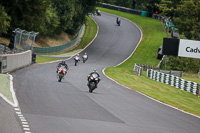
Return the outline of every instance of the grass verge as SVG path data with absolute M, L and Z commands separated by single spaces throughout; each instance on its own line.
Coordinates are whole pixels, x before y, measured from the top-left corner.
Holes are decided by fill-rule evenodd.
M 155 66 L 158 64 L 159 60 L 156 59 L 156 54 L 158 47 L 162 45 L 163 39 L 163 37 L 166 37 L 166 33 L 164 32 L 163 27 L 160 21 L 153 19 L 137 15 L 130 14 L 113 10 L 103 8 L 99 8 L 101 11 L 117 15 L 117 16 L 121 16 L 130 20 L 139 26 L 143 33 L 143 38 L 137 49 L 134 53 L 127 61 L 120 65 L 116 67 L 110 67 L 105 69 L 105 71 L 106 75 L 107 75 L 121 84 L 130 88 L 136 90 L 145 94 L 153 98 L 173 106 L 193 114 L 200 116 L 200 98 L 197 97 L 191 93 L 184 91 L 182 91 L 174 87 L 161 83 L 152 80 L 145 76 L 139 76 L 135 75 L 132 71 L 135 63 L 142 64 L 151 65 Z
M 44 63 L 58 60 L 60 59 L 47 57 L 37 56 L 36 59 L 36 63 Z
M 10 76 L 7 74 L 0 74 L 0 93 L 7 98 L 10 102 L 14 103 L 12 96 L 12 94 L 9 88 L 10 88 Z

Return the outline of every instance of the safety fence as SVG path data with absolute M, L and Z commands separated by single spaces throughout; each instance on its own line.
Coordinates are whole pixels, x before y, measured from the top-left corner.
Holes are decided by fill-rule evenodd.
M 141 68 L 145 71 L 148 69 L 155 69 L 153 70 L 157 69 L 156 70 L 160 68 L 154 66 L 143 64 L 135 64 L 138 66 L 143 67 Z
M 153 70 L 156 71 L 163 73 L 168 74 L 180 77 L 182 77 L 183 73 L 183 71 L 179 71 L 171 70 L 162 70 L 158 69 L 160 70 Z
M 136 64 L 135 63 L 133 71 L 136 75 L 141 76 L 142 76 L 143 68 L 140 66 Z
M 161 82 L 175 87 L 181 90 L 187 91 L 192 93 L 197 96 L 199 96 L 200 90 L 200 84 L 199 84 L 195 82 L 185 80 L 180 78 L 180 77 L 169 74 L 167 74 L 153 70 L 154 69 L 147 69 L 147 77 L 148 77 L 158 82 Z
M 142 64 L 135 64 L 134 66 L 134 70 L 132 71 L 136 72 L 134 71 L 138 72 L 137 71 L 141 73 L 141 75 L 138 76 L 141 76 L 142 74 L 142 71 L 147 71 L 147 69 L 153 69 L 155 71 L 161 72 L 166 74 L 170 74 L 175 76 L 182 77 L 183 73 L 182 71 L 170 70 L 161 70 L 160 68 L 153 66 Z
M 83 25 L 80 30 L 79 31 L 79 32 L 76 38 L 70 42 L 68 42 L 68 43 L 57 46 L 49 47 L 34 47 L 33 49 L 36 54 L 48 54 L 61 52 L 71 47 L 77 43 L 81 34 L 83 30 Z

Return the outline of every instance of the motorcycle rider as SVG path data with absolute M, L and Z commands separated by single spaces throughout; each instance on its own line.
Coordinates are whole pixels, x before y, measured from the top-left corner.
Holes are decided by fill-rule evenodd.
M 96 9 L 96 11 L 97 15 L 101 15 L 101 13 L 99 9 Z
M 57 71 L 56 72 L 58 77 L 58 69 L 62 66 L 64 66 L 66 69 L 67 70 L 69 69 L 67 63 L 66 65 L 65 61 L 60 62 L 57 66 Z M 67 72 L 64 74 L 66 75 Z
M 100 75 L 98 73 L 96 69 L 95 69 L 87 76 L 88 80 L 87 78 L 88 81 L 87 86 L 89 86 L 89 79 L 91 75 L 92 77 L 92 74 L 97 74 L 98 76 L 98 83 L 99 83 L 101 79 L 100 80 Z M 97 85 L 96 83 L 96 87 L 97 89 Z
M 79 55 L 80 54 L 76 54 L 74 57 L 74 61 L 77 56 L 79 60 L 78 61 L 82 60 L 81 59 Z
M 117 24 L 120 23 L 120 18 L 117 17 L 116 22 Z
M 87 57 L 86 60 L 88 59 L 88 56 L 86 52 L 85 53 L 82 57 L 83 61 L 85 56 Z

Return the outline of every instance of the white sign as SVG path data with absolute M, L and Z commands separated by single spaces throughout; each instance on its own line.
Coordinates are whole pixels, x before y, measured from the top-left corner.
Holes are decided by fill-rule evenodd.
M 181 39 L 180 40 L 179 45 L 178 56 L 187 57 L 196 58 L 200 58 L 200 41 L 189 40 Z

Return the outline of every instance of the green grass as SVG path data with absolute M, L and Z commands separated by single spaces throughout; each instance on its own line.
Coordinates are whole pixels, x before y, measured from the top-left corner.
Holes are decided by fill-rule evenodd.
M 188 81 L 192 81 L 198 83 L 200 83 L 200 78 L 193 78 L 181 77 L 184 79 Z
M 97 26 L 93 19 L 89 17 L 88 16 L 86 22 L 85 26 L 86 24 L 85 32 L 79 45 L 74 49 L 72 50 L 83 49 L 93 40 L 93 39 L 96 35 L 97 31 Z
M 189 73 L 183 73 L 183 77 L 182 78 L 186 80 L 191 81 L 198 83 L 200 83 L 200 78 L 198 78 L 198 72 L 197 74 Z
M 9 88 L 10 88 L 10 76 L 7 74 L 0 74 L 0 93 L 7 98 L 10 102 L 14 103 L 12 96 L 12 94 Z
M 36 63 L 42 63 L 54 61 L 58 60 L 60 59 L 47 57 L 36 56 Z
M 117 15 L 117 16 L 121 16 L 130 20 L 139 26 L 143 33 L 143 38 L 137 49 L 134 53 L 127 61 L 120 65 L 116 67 L 110 67 L 105 69 L 105 71 L 106 75 L 107 75 L 121 84 L 128 87 L 143 93 L 153 98 L 173 106 L 183 110 L 194 114 L 200 116 L 200 98 L 189 92 L 183 91 L 169 85 L 163 84 L 165 83 L 160 83 L 150 79 L 150 78 L 146 77 L 145 72 L 144 72 L 143 76 L 139 76 L 135 75 L 132 71 L 135 63 L 142 64 L 151 65 L 155 66 L 158 64 L 159 60 L 156 59 L 156 54 L 158 47 L 162 45 L 163 41 L 163 37 L 166 37 L 166 32 L 164 32 L 161 22 L 157 20 L 137 15 L 130 14 L 126 13 L 103 8 L 99 8 L 101 11 Z
M 93 19 L 92 19 L 89 17 L 87 17 L 85 27 L 85 31 L 80 43 L 77 47 L 69 51 L 55 54 L 48 55 L 48 56 L 61 57 L 67 56 L 71 56 L 77 53 L 78 53 L 88 45 L 93 39 L 96 35 L 97 31 L 97 26 Z M 39 63 L 43 63 L 57 60 L 59 59 L 54 58 L 46 57 L 37 56 L 36 58 L 36 62 Z

